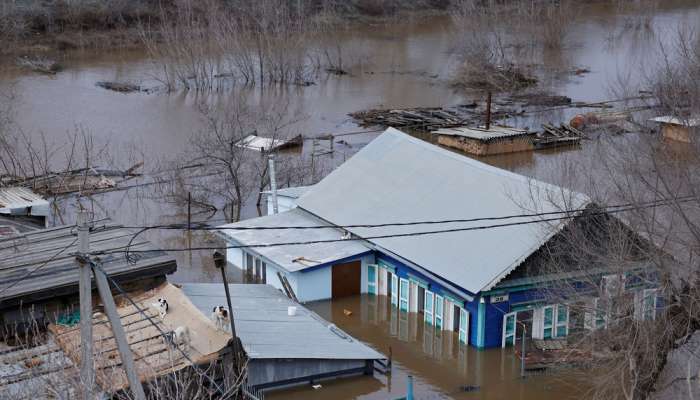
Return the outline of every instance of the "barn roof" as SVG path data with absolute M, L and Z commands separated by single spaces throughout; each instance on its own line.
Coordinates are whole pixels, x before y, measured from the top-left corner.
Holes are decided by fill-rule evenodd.
M 254 359 L 323 359 L 366 360 L 385 359 L 383 355 L 357 340 L 304 307 L 292 301 L 272 286 L 260 284 L 229 284 L 236 332 L 249 358 Z M 215 306 L 226 304 L 225 291 L 221 284 L 189 283 L 182 286 L 183 291 L 194 305 L 203 313 L 210 313 Z M 296 306 L 296 316 L 287 315 L 289 306 Z
M 75 226 L 61 226 L 53 228 L 31 231 L 10 236 L 0 237 L 0 302 L 3 307 L 21 302 L 29 303 L 62 295 L 77 293 L 79 273 L 75 257 L 78 250 L 77 231 Z M 163 251 L 157 250 L 146 240 L 139 237 L 129 248 L 140 251 L 128 260 L 122 252 L 100 256 L 107 273 L 120 281 L 132 281 L 173 273 L 176 268 L 176 260 Z M 105 220 L 94 225 L 89 236 L 91 251 L 100 251 L 123 250 L 129 243 L 135 233 L 133 229 L 127 229 Z
M 443 149 L 394 129 L 390 128 L 312 188 L 298 200 L 299 207 L 335 225 L 368 224 L 484 218 L 579 209 L 589 202 L 587 196 L 494 167 Z M 538 220 L 542 217 L 520 217 L 503 220 L 368 228 L 348 228 L 350 232 L 375 244 L 380 250 L 414 264 L 472 293 L 490 289 L 567 224 L 566 220 L 525 224 L 479 230 L 467 230 L 412 236 L 375 238 L 371 237 L 441 230 L 471 228 L 488 225 Z

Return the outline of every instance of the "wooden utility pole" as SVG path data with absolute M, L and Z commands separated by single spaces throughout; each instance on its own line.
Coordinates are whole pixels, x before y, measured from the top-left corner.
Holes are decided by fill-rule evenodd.
M 490 130 L 491 120 L 491 112 L 492 94 L 490 90 L 487 94 L 486 113 L 486 122 L 485 124 L 486 130 Z
M 90 265 L 85 262 L 81 262 L 78 257 L 79 279 L 80 325 L 81 339 L 81 359 L 80 374 L 83 391 L 83 400 L 92 400 L 92 394 L 95 380 L 93 354 L 92 315 L 91 270 Z M 77 224 L 79 247 L 79 255 L 84 260 L 88 257 L 89 249 L 89 219 L 88 212 L 84 210 L 79 210 L 77 217 Z
M 93 266 L 92 268 L 96 283 L 106 314 L 111 325 L 113 334 L 118 348 L 123 366 L 132 392 L 135 400 L 145 400 L 146 396 L 137 373 L 133 356 L 124 331 L 107 279 L 100 266 Z

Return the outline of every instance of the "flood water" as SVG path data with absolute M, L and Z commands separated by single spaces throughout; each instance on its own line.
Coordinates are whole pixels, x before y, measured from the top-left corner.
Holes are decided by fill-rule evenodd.
M 386 355 L 391 351 L 394 361 L 391 375 L 383 375 L 377 372 L 373 377 L 364 376 L 348 379 L 321 382 L 322 388 L 315 390 L 309 385 L 290 390 L 268 393 L 265 399 L 397 399 L 406 395 L 407 375 L 415 376 L 414 391 L 417 399 L 534 399 L 555 398 L 562 399 L 577 398 L 585 389 L 585 385 L 563 375 L 527 375 L 525 379 L 520 379 L 520 361 L 511 348 L 501 349 L 479 350 L 459 343 L 456 332 L 437 331 L 422 322 L 422 314 L 412 313 L 401 313 L 391 306 L 386 296 L 363 295 L 307 304 L 309 308 L 331 321 L 348 333 Z M 467 386 L 472 387 L 472 391 L 464 392 Z M 346 310 L 352 311 L 351 315 L 346 315 Z
M 72 53 L 65 61 L 66 70 L 52 77 L 12 69 L 0 69 L 0 87 L 15 86 L 15 124 L 32 139 L 64 146 L 70 134 L 80 128 L 92 133 L 98 146 L 109 146 L 114 165 L 126 169 L 136 161 L 145 161 L 144 171 L 151 171 L 162 161 L 177 159 L 190 150 L 190 138 L 205 126 L 196 104 L 202 100 L 221 105 L 242 98 L 253 103 L 277 101 L 287 104 L 287 113 L 300 117 L 293 130 L 306 136 L 363 131 L 347 114 L 364 109 L 455 105 L 481 98 L 482 94 L 457 91 L 448 85 L 455 68 L 454 39 L 448 17 L 430 17 L 339 33 L 336 39 L 347 46 L 351 74 L 346 76 L 322 75 L 309 87 L 236 89 L 205 95 L 185 92 L 120 94 L 95 87 L 96 81 L 133 81 L 149 87 L 158 85 L 154 63 L 140 50 Z M 392 348 L 394 367 L 391 376 L 361 377 L 322 384 L 320 391 L 305 387 L 267 397 L 290 399 L 393 399 L 405 395 L 406 375 L 415 375 L 417 397 L 423 399 L 443 398 L 530 399 L 576 397 L 582 388 L 565 376 L 533 376 L 520 380 L 518 360 L 509 349 L 480 351 L 458 344 L 454 334 L 426 331 L 415 315 L 402 315 L 390 310 L 384 297 L 361 297 L 314 303 L 308 306 L 357 338 L 386 354 Z M 614 7 L 603 2 L 585 6 L 569 28 L 567 46 L 542 53 L 543 65 L 559 72 L 538 71 L 543 90 L 570 97 L 575 101 L 602 101 L 624 94 L 624 89 L 644 82 L 646 72 L 659 62 L 658 44 L 670 41 L 679 26 L 700 22 L 700 4 L 696 1 L 662 1 L 649 29 L 629 29 L 626 21 L 635 16 L 617 14 Z M 121 223 L 132 225 L 186 222 L 186 204 L 166 202 L 145 187 L 80 200 L 99 217 L 108 216 Z M 598 145 L 593 139 L 573 149 L 523 153 L 485 158 L 481 160 L 538 179 L 560 183 L 563 163 L 571 163 L 584 170 L 595 170 Z M 177 251 L 178 271 L 170 278 L 174 282 L 219 282 L 209 251 L 198 252 Z M 146 235 L 160 247 L 185 249 L 189 246 L 221 244 L 212 234 L 197 233 L 153 232 Z M 337 144 L 333 155 L 325 157 L 328 169 L 340 164 L 374 138 L 378 132 L 343 136 L 347 144 Z M 563 110 L 512 123 L 529 127 L 542 122 L 562 123 L 581 110 Z M 194 221 L 222 222 L 223 213 L 195 210 Z M 259 215 L 252 194 L 242 213 L 244 219 Z M 73 198 L 60 202 L 67 215 L 78 206 Z M 582 66 L 592 71 L 581 76 L 561 72 Z M 311 142 L 305 142 L 301 155 L 306 157 L 313 151 Z M 584 191 L 584 182 L 568 181 L 568 186 Z M 479 391 L 463 393 L 460 386 L 479 386 Z M 63 220 L 57 217 L 54 223 L 71 222 L 70 215 Z M 349 317 L 343 312 L 346 308 L 354 313 Z

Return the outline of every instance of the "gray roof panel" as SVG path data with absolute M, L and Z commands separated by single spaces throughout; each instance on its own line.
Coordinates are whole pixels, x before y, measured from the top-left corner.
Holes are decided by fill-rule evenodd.
M 326 177 L 298 200 L 299 207 L 336 225 L 363 224 L 482 218 L 546 212 L 580 208 L 589 202 L 586 196 L 494 167 L 443 149 L 390 128 Z M 567 224 L 563 221 L 416 236 L 373 239 L 369 241 L 473 293 L 490 289 Z M 512 222 L 534 221 L 539 217 L 520 218 L 506 220 L 374 228 L 350 228 L 353 234 L 364 237 L 475 227 Z
M 287 298 L 284 294 L 270 285 L 248 284 L 229 284 L 232 299 L 234 320 L 237 333 L 249 357 L 255 359 L 295 358 L 300 359 L 360 359 L 364 360 L 381 359 L 386 357 L 347 334 L 309 310 Z M 182 285 L 182 290 L 196 307 L 206 315 L 210 315 L 215 306 L 227 304 L 224 289 L 221 284 L 208 284 L 188 283 Z M 296 316 L 288 316 L 288 306 L 297 306 Z
M 243 245 L 299 242 L 341 239 L 343 233 L 336 228 L 320 229 L 262 230 L 238 230 L 225 228 L 249 227 L 312 226 L 330 226 L 330 225 L 302 210 L 296 208 L 291 210 L 277 214 L 270 215 L 221 226 L 221 232 L 225 237 L 230 238 Z M 366 253 L 370 250 L 358 241 L 337 241 L 339 242 L 321 243 L 305 245 L 292 245 L 268 247 L 256 247 L 251 250 L 288 271 L 293 272 Z

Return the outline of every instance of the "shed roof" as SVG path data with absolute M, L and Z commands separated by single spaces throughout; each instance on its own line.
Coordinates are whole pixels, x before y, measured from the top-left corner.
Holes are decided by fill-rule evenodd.
M 277 195 L 279 196 L 291 198 L 295 199 L 300 197 L 313 187 L 313 185 L 309 185 L 307 186 L 302 186 L 283 188 L 277 190 Z M 267 195 L 271 195 L 273 191 L 270 190 L 266 191 L 261 192 Z
M 10 305 L 15 305 L 20 301 L 28 303 L 77 292 L 79 272 L 76 266 L 75 255 L 78 249 L 76 226 L 62 226 L 54 228 L 38 230 L 0 238 L 0 288 L 7 288 L 0 293 L 0 302 L 3 308 Z M 165 252 L 157 250 L 145 239 L 139 238 L 131 244 L 131 249 L 145 252 L 134 253 L 135 258 L 127 261 L 122 253 L 109 254 L 101 257 L 106 272 L 121 282 L 163 275 L 174 272 L 176 268 L 176 260 Z M 90 233 L 90 251 L 124 250 L 136 231 L 103 221 L 95 224 Z M 24 277 L 28 272 L 35 271 L 30 277 Z
M 652 121 L 665 124 L 677 125 L 689 127 L 693 127 L 700 126 L 700 118 L 680 118 L 672 116 L 661 116 L 650 119 Z
M 48 215 L 49 202 L 42 197 L 27 188 L 21 187 L 2 187 L 0 190 L 0 214 L 15 214 L 19 211 L 23 211 L 27 209 L 32 209 L 36 208 L 39 213 L 30 211 L 29 215 L 40 215 L 44 216 Z
M 369 224 L 483 218 L 557 211 L 580 208 L 589 202 L 586 196 L 494 167 L 443 149 L 390 128 L 315 186 L 297 201 L 300 207 L 336 225 Z M 566 225 L 566 220 L 546 223 L 535 223 L 479 230 L 461 231 L 413 236 L 370 239 L 379 236 L 474 227 L 512 222 L 538 221 L 538 217 L 520 217 L 505 220 L 373 228 L 349 228 L 351 232 L 375 244 L 390 254 L 394 254 L 472 293 L 477 293 L 491 288 Z
M 526 130 L 502 126 L 491 126 L 489 130 L 481 127 L 466 127 L 444 128 L 437 130 L 431 133 L 440 135 L 465 137 L 467 138 L 486 141 L 494 139 L 535 134 L 535 132 L 530 132 Z
M 357 340 L 304 307 L 292 301 L 272 286 L 259 284 L 229 284 L 232 299 L 234 320 L 237 333 L 249 358 L 254 359 L 358 359 L 362 360 L 385 359 L 383 355 Z M 182 289 L 192 302 L 200 311 L 210 313 L 215 306 L 226 304 L 225 292 L 221 284 L 210 284 L 191 283 L 183 285 Z M 297 306 L 296 316 L 288 316 L 288 306 Z
M 125 303 L 117 309 L 122 324 L 125 328 L 130 349 L 134 355 L 135 366 L 140 379 L 146 381 L 191 366 L 191 364 L 180 351 L 166 344 L 160 332 L 154 325 L 158 325 L 163 332 L 170 332 L 181 326 L 187 326 L 190 332 L 190 345 L 181 349 L 196 364 L 205 364 L 218 358 L 229 342 L 231 336 L 219 330 L 206 314 L 201 313 L 190 301 L 182 290 L 170 284 L 164 284 L 159 287 L 136 296 L 131 296 L 142 311 L 151 319 L 152 323 L 130 303 Z M 104 313 L 98 312 L 93 317 L 93 347 L 96 354 L 95 365 L 97 383 L 105 391 L 112 393 L 125 389 L 129 384 L 123 368 L 119 368 L 121 361 L 110 323 Z M 81 334 L 79 326 L 50 325 L 50 330 L 63 353 L 77 364 L 79 363 Z M 158 313 L 152 305 L 159 297 L 168 301 L 168 311 L 164 319 L 158 318 Z
M 305 211 L 296 208 L 291 210 L 277 214 L 270 215 L 221 226 L 221 233 L 227 238 L 234 240 L 242 245 L 282 243 L 330 240 L 340 240 L 344 232 L 334 228 L 322 229 L 291 229 L 245 230 L 225 229 L 232 228 L 303 226 L 332 226 Z M 338 241 L 327 243 L 319 243 L 304 245 L 290 245 L 267 247 L 253 247 L 251 250 L 277 265 L 290 272 L 300 271 L 307 268 L 325 264 L 368 252 L 368 248 L 357 241 Z

